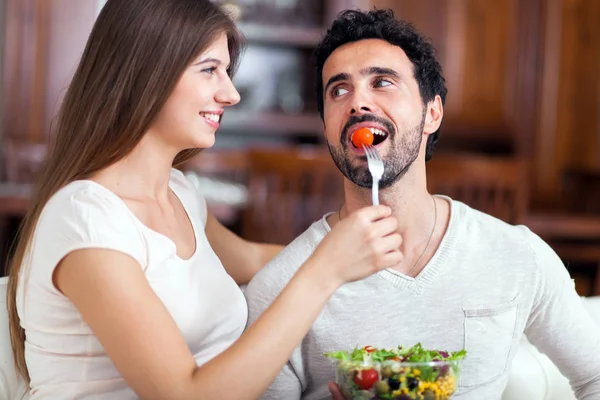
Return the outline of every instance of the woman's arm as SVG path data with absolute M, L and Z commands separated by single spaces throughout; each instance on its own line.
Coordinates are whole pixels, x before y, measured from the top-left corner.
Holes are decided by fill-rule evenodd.
M 170 315 L 150 287 L 138 263 L 128 256 L 117 251 L 97 249 L 78 250 L 66 256 L 55 271 L 54 280 L 56 285 L 76 306 L 125 380 L 141 398 L 163 400 L 204 399 L 240 400 L 257 398 L 265 390 L 288 359 L 295 346 L 300 342 L 332 294 L 341 284 L 367 276 L 381 269 L 395 265 L 402 259 L 398 250 L 401 239 L 395 231 L 397 226 L 387 207 L 370 207 L 354 214 L 337 225 L 293 278 L 267 311 L 228 349 L 201 367 L 197 367 L 190 351 Z
M 225 269 L 233 278 L 238 284 L 245 284 L 249 282 L 255 274 L 277 254 L 282 250 L 283 246 L 277 245 L 256 243 L 245 240 L 233 233 L 224 226 L 209 212 L 207 217 L 206 232 L 207 237 L 211 246 L 221 261 Z

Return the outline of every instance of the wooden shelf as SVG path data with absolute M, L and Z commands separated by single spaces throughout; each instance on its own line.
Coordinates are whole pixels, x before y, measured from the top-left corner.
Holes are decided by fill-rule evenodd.
M 11 183 L 5 182 L 0 182 L 0 216 L 4 217 L 9 216 L 15 216 L 20 217 L 24 216 L 28 209 L 30 196 L 31 196 L 32 185 L 28 184 Z
M 549 212 L 547 213 L 532 213 L 526 216 L 523 223 L 530 229 L 541 237 L 546 240 L 565 240 L 594 241 L 598 242 L 600 239 L 600 218 L 596 215 L 580 215 L 569 213 Z
M 221 125 L 221 129 L 226 130 L 249 131 L 267 134 L 314 136 L 322 134 L 323 128 L 321 120 L 318 113 L 286 114 L 281 112 L 249 111 L 239 111 L 227 110 L 223 116 Z
M 284 26 L 268 26 L 251 23 L 240 22 L 238 26 L 247 38 L 249 42 L 256 42 L 270 44 L 287 45 L 303 47 L 314 47 L 321 41 L 325 31 L 321 28 Z

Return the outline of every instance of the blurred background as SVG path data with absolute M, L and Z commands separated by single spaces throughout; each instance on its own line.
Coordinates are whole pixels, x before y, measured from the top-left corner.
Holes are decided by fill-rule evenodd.
M 222 222 L 246 238 L 287 244 L 325 212 L 339 209 L 342 181 L 325 148 L 313 90 L 313 49 L 338 11 L 348 8 L 393 8 L 398 17 L 410 21 L 436 45 L 449 90 L 439 145 L 428 169 L 430 191 L 450 196 L 514 224 L 525 224 L 551 244 L 567 266 L 581 295 L 600 294 L 600 0 L 218 0 L 235 15 L 249 44 L 235 83 L 243 98 L 239 105 L 225 113 L 216 146 L 181 167 L 208 199 L 209 207 Z M 2 99 L 0 128 L 0 257 L 5 260 L 27 207 L 30 185 L 43 158 L 51 124 L 103 0 L 0 0 Z

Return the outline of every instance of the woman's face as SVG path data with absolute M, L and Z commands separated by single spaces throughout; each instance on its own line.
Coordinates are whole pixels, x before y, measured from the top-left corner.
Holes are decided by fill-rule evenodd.
M 157 136 L 163 145 L 173 148 L 177 152 L 190 148 L 208 148 L 214 145 L 215 139 L 215 134 L 225 108 L 237 104 L 241 97 L 234 87 L 227 71 L 230 61 L 226 33 L 223 33 L 185 70 L 173 92 L 170 96 L 147 134 Z

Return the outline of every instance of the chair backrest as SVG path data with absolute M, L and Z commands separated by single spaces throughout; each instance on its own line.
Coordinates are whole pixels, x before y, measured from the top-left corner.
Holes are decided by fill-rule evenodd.
M 447 154 L 441 153 L 435 155 L 426 165 L 428 186 L 429 192 L 447 195 L 456 200 L 461 201 L 472 207 L 513 224 L 521 223 L 527 208 L 528 196 L 527 196 L 529 177 L 528 163 L 521 159 L 516 158 L 458 154 Z
M 23 381 L 18 379 L 14 367 L 14 363 L 11 350 L 7 307 L 6 302 L 6 294 L 8 278 L 3 276 L 0 280 L 0 399 L 5 399 L 16 400 L 29 398 Z
M 41 168 L 46 152 L 46 145 L 42 143 L 38 143 L 20 142 L 8 139 L 3 142 L 3 152 L 5 167 L 5 179 L 10 182 L 25 183 L 30 183 L 34 181 L 36 176 Z
M 343 195 L 343 178 L 326 149 L 316 148 L 281 148 L 279 149 L 253 149 L 249 151 L 249 204 L 243 219 L 242 235 L 248 239 L 281 244 L 288 244 L 312 223 L 330 211 L 336 211 L 342 203 Z
M 185 172 L 194 172 L 199 175 L 230 181 L 241 183 L 246 183 L 248 168 L 248 155 L 246 150 L 234 149 L 210 149 L 203 151 L 193 158 L 187 161 L 178 168 Z
M 574 168 L 568 168 L 563 173 L 563 179 L 562 204 L 566 211 L 574 213 L 600 214 L 600 171 L 588 169 Z M 575 193 L 580 195 L 573 195 Z

